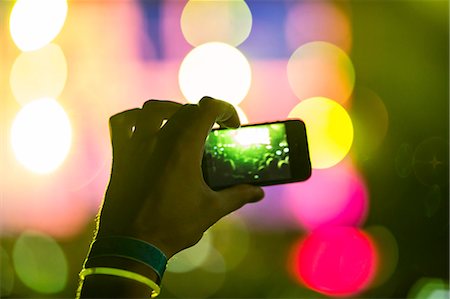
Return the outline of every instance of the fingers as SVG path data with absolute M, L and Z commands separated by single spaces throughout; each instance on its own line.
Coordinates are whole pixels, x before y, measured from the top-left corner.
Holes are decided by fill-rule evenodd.
M 164 127 L 162 130 L 168 143 L 173 143 L 173 137 L 183 144 L 184 149 L 182 154 L 187 156 L 197 164 L 201 161 L 205 141 L 214 123 L 218 122 L 223 126 L 238 128 L 240 124 L 237 113 L 232 105 L 228 103 L 208 97 L 203 97 L 198 105 L 185 105 L 177 111 Z
M 133 128 L 136 124 L 137 119 L 141 109 L 136 108 L 119 113 L 111 117 L 109 121 L 110 132 L 114 155 L 122 151 L 127 145 L 133 133 Z
M 218 202 L 218 209 L 219 217 L 222 217 L 240 208 L 248 203 L 256 202 L 260 200 L 264 197 L 264 192 L 262 188 L 256 186 L 248 185 L 237 185 L 217 192 L 218 196 L 217 200 Z
M 199 101 L 199 106 L 203 113 L 203 117 L 202 122 L 207 123 L 213 122 L 212 125 L 216 122 L 220 124 L 223 127 L 234 128 L 238 128 L 240 125 L 240 121 L 237 112 L 231 104 L 226 102 L 208 97 L 204 97 Z
M 133 139 L 138 143 L 143 142 L 150 139 L 155 133 L 159 131 L 163 121 L 170 118 L 183 104 L 167 101 L 152 100 L 148 100 L 143 106 L 139 115 L 137 119 L 136 125 L 136 129 L 133 135 Z

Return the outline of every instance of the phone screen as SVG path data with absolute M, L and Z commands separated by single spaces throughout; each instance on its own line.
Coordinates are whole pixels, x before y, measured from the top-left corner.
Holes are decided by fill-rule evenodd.
M 274 182 L 288 180 L 292 177 L 290 162 L 290 150 L 285 123 L 284 122 L 264 124 L 250 126 L 244 126 L 238 129 L 218 129 L 211 132 L 206 140 L 203 164 L 204 173 L 210 186 L 219 187 L 242 183 L 264 185 L 264 182 Z

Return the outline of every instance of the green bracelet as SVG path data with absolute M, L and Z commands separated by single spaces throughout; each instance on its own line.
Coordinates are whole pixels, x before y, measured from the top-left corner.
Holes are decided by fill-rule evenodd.
M 104 267 L 98 267 L 96 268 L 90 268 L 84 269 L 80 272 L 79 276 L 82 281 L 84 280 L 86 276 L 99 274 L 102 275 L 109 275 L 121 277 L 137 281 L 146 285 L 152 289 L 151 297 L 154 298 L 160 294 L 160 288 L 155 282 L 148 278 L 139 274 L 132 272 L 120 269 Z
M 97 257 L 119 257 L 136 261 L 141 263 L 151 268 L 158 276 L 158 281 L 161 281 L 167 264 L 167 258 L 163 252 L 153 245 L 144 241 L 137 239 L 128 237 L 116 236 L 112 236 L 108 237 L 102 237 L 96 240 L 92 243 L 88 259 L 93 259 Z

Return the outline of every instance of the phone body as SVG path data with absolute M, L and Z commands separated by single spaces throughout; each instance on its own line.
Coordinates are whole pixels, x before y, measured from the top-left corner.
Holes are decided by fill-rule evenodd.
M 245 125 L 237 129 L 213 129 L 206 140 L 202 164 L 203 176 L 207 184 L 214 190 L 218 190 L 238 184 L 249 184 L 264 186 L 302 181 L 307 180 L 311 175 L 311 165 L 305 125 L 301 120 L 295 119 L 282 121 Z

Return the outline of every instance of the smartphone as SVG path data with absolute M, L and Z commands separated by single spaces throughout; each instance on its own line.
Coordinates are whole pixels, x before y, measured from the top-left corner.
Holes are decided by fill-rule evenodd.
M 311 166 L 305 124 L 300 120 L 294 119 L 284 121 L 246 125 L 236 129 L 213 129 L 206 139 L 204 154 L 202 164 L 203 175 L 206 182 L 213 190 L 218 190 L 241 183 L 264 186 L 302 181 L 307 180 L 311 175 Z

